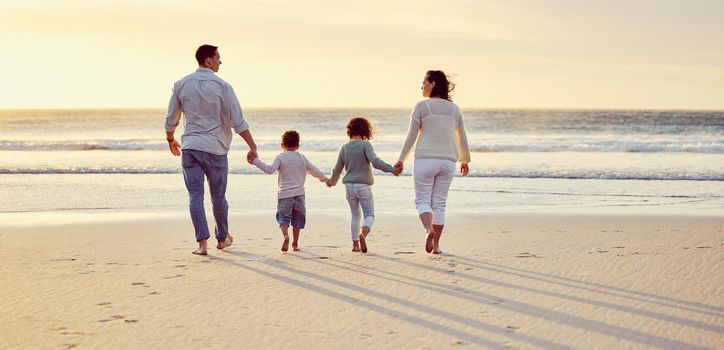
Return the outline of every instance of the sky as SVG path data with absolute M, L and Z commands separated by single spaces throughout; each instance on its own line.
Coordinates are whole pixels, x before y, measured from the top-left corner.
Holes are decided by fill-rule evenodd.
M 458 84 L 452 98 L 463 108 L 611 108 L 634 109 L 703 109 L 724 110 L 724 0 L 452 0 L 447 2 L 424 0 L 316 0 L 294 1 L 272 0 L 249 1 L 123 0 L 82 1 L 3 0 L 0 4 L 0 108 L 166 108 L 173 83 L 198 68 L 193 54 L 200 44 L 218 45 L 222 63 L 219 75 L 233 86 L 244 108 L 410 108 L 421 98 L 420 87 L 426 69 L 442 69 Z

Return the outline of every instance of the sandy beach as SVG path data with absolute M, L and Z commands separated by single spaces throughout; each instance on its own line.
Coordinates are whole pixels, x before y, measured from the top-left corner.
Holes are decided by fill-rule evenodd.
M 195 246 L 189 218 L 119 218 L 115 221 L 1 228 L 0 239 L 2 286 L 0 290 L 0 348 L 6 349 L 185 349 L 276 348 L 379 349 L 502 348 L 533 349 L 688 349 L 723 348 L 724 338 L 724 221 L 721 217 L 492 214 L 449 214 L 440 257 L 423 252 L 424 237 L 413 215 L 379 214 L 375 229 L 368 239 L 371 251 L 366 255 L 351 252 L 346 216 L 310 213 L 307 228 L 302 232 L 301 252 L 280 253 L 280 235 L 271 218 L 260 215 L 233 215 L 230 224 L 236 238 L 233 247 L 224 251 L 212 250 L 207 258 L 189 254 Z

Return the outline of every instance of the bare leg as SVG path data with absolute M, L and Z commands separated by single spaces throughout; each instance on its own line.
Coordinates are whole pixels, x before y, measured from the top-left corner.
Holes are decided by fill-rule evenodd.
M 354 252 L 358 252 L 360 251 L 359 242 L 360 241 L 353 241 L 353 246 L 352 251 Z
M 201 255 L 207 255 L 207 240 L 201 240 L 203 241 L 198 241 L 199 246 L 196 250 L 192 252 L 192 254 Z
M 289 225 L 280 225 L 280 229 L 282 234 L 283 234 L 283 243 L 281 249 L 284 253 L 288 251 L 289 240 L 288 231 Z
M 293 251 L 299 251 L 298 244 L 299 237 L 300 233 L 300 228 L 296 227 L 293 227 L 293 240 L 292 245 Z
M 425 212 L 419 215 L 422 224 L 425 229 L 427 234 L 425 250 L 429 253 L 433 251 L 433 241 L 435 234 L 432 225 L 432 212 Z
M 432 225 L 434 233 L 433 246 L 433 254 L 440 254 L 441 252 L 440 247 L 440 243 L 439 243 L 444 227 L 444 225 Z

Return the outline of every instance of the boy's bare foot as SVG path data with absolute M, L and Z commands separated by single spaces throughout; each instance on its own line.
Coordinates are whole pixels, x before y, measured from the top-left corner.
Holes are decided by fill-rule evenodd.
M 362 253 L 367 253 L 366 237 L 370 230 L 367 226 L 362 226 L 362 231 L 359 237 L 359 241 Z
M 359 252 L 360 250 L 359 245 L 359 241 L 353 241 L 353 246 L 352 251 L 355 252 Z
M 429 231 L 427 235 L 425 249 L 427 253 L 431 253 L 433 250 L 433 245 L 434 231 Z
M 226 239 L 222 242 L 219 242 L 216 247 L 216 248 L 220 250 L 232 245 L 233 241 L 233 238 L 231 234 L 227 234 L 227 235 Z
M 203 255 L 203 256 L 207 255 L 207 241 L 205 240 L 201 241 L 199 241 L 199 246 L 196 250 L 192 252 L 192 254 L 199 255 Z
M 283 243 L 281 249 L 283 252 L 287 252 L 288 250 L 289 242 L 289 238 L 288 234 L 283 236 L 285 237 L 284 238 Z

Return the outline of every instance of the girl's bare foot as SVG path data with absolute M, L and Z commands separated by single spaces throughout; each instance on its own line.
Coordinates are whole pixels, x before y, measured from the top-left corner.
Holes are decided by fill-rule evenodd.
M 366 237 L 370 230 L 367 226 L 362 226 L 362 231 L 359 237 L 359 241 L 362 253 L 367 253 Z
M 359 241 L 353 241 L 353 246 L 352 251 L 355 252 L 359 252 L 360 250 L 359 245 Z
M 289 242 L 289 238 L 288 234 L 285 234 L 284 237 L 283 244 L 281 248 L 281 249 L 283 252 L 287 252 L 288 250 Z
M 216 248 L 221 250 L 233 244 L 233 237 L 231 234 L 227 234 L 227 235 L 226 239 L 222 242 L 219 242 L 216 247 Z
M 426 242 L 425 249 L 427 253 L 431 253 L 432 252 L 434 247 L 433 246 L 434 230 L 433 232 L 432 230 L 428 232 Z

